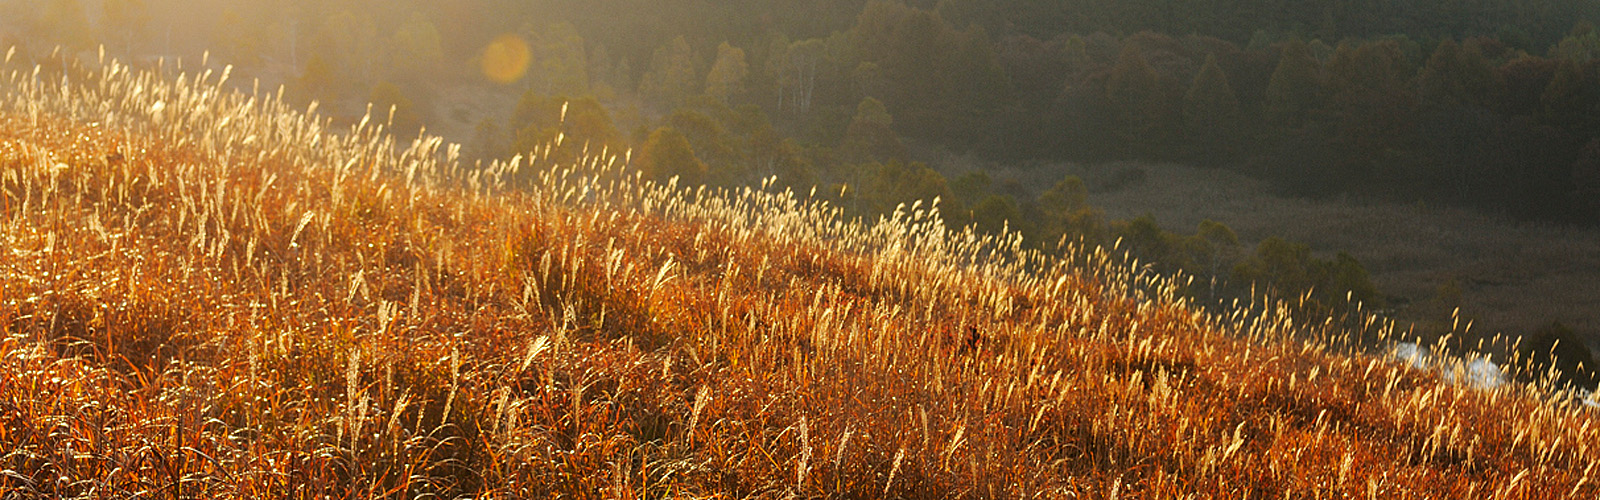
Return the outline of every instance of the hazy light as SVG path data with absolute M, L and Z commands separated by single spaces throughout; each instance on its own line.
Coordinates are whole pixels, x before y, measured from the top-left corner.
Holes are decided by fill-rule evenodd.
M 519 36 L 512 34 L 505 34 L 498 37 L 485 48 L 482 55 L 482 70 L 484 75 L 491 80 L 503 84 L 508 84 L 517 81 L 525 74 L 531 59 L 531 52 L 527 43 Z

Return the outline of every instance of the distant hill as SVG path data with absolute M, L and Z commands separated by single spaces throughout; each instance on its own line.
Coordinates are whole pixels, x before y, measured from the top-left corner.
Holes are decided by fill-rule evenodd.
M 6 450 L 0 489 L 17 498 L 141 495 L 184 497 L 696 497 L 1171 497 L 1590 498 L 1600 495 L 1600 417 L 1572 401 L 1518 384 L 1487 390 L 1449 384 L 1439 372 L 1328 347 L 1343 334 L 1325 321 L 1300 322 L 1271 300 L 1210 314 L 1174 297 L 1177 285 L 1099 249 L 1068 248 L 1053 256 L 1024 248 L 1017 239 L 948 231 L 928 205 L 916 205 L 880 222 L 847 221 L 836 208 L 784 190 L 724 191 L 643 181 L 620 156 L 536 169 L 525 161 L 474 169 L 455 162 L 455 147 L 429 137 L 397 144 L 378 118 L 344 130 L 267 97 L 219 91 L 227 70 L 169 81 L 110 62 L 100 67 L 5 67 L 0 89 L 0 450 Z

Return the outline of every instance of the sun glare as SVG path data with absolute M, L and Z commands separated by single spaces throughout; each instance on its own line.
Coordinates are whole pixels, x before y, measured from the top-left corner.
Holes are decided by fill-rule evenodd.
M 522 78 L 528 68 L 531 58 L 531 52 L 527 43 L 520 37 L 514 34 L 505 34 L 498 37 L 485 47 L 482 56 L 482 71 L 485 77 L 500 84 L 510 84 Z

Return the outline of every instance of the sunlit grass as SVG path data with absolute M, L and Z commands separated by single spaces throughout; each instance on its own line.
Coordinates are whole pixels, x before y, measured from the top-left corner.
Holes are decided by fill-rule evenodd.
M 618 155 L 596 154 L 577 165 L 546 165 L 540 154 L 480 168 L 458 164 L 453 146 L 426 135 L 406 145 L 391 140 L 378 117 L 344 130 L 284 105 L 276 94 L 226 91 L 227 69 L 167 80 L 108 61 L 53 70 L 6 67 L 0 118 L 0 489 L 27 497 L 482 497 L 840 497 L 1591 498 L 1600 493 L 1600 425 L 1568 401 L 1519 385 L 1485 391 L 1443 383 L 1437 373 L 1327 347 L 1338 322 L 1295 322 L 1289 306 L 1266 299 L 1212 315 L 1177 298 L 1177 285 L 1103 249 L 1064 248 L 1056 256 L 1025 249 L 1018 238 L 947 231 L 933 206 L 916 205 L 875 223 L 852 221 L 812 197 L 763 189 L 716 191 L 643 182 Z

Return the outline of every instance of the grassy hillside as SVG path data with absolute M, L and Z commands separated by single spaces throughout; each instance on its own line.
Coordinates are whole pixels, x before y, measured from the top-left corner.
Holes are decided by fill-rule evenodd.
M 835 209 L 788 192 L 716 192 L 644 183 L 617 158 L 594 156 L 583 165 L 465 167 L 435 138 L 397 145 L 374 120 L 340 131 L 265 94 L 246 96 L 220 90 L 226 71 L 166 80 L 110 63 L 62 70 L 5 67 L 0 124 L 0 492 L 22 498 L 150 496 L 160 498 L 581 497 L 1234 498 L 1591 498 L 1600 493 L 1598 416 L 1526 387 L 1484 391 L 1446 384 L 1439 375 L 1375 357 L 1343 355 L 1307 338 L 1336 338 L 1339 332 L 1291 321 L 1286 307 L 1263 303 L 1212 316 L 1171 297 L 1174 286 L 1100 250 L 1066 249 L 1058 256 L 1023 251 L 1016 240 L 948 232 L 926 206 L 871 225 L 843 220 Z

